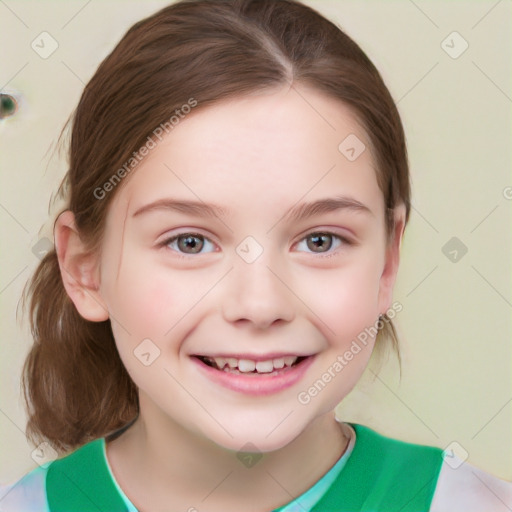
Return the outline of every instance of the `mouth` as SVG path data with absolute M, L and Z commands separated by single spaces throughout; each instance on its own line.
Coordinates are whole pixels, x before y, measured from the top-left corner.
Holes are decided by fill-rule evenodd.
M 227 357 L 215 357 L 196 355 L 195 357 L 204 364 L 216 370 L 237 375 L 250 375 L 281 373 L 300 364 L 310 356 L 295 356 L 289 355 L 271 358 L 257 360 L 245 358 Z
M 273 354 L 259 357 L 261 356 L 240 355 L 236 357 L 230 355 L 216 356 L 194 355 L 190 358 L 195 364 L 200 374 L 211 383 L 241 394 L 257 396 L 265 396 L 281 392 L 299 383 L 303 378 L 315 359 L 317 354 L 307 355 L 293 355 Z

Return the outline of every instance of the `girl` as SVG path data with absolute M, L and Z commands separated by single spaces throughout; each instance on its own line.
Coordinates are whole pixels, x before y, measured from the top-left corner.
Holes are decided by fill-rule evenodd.
M 342 511 L 498 511 L 512 508 L 512 486 L 434 447 L 406 443 L 387 438 L 364 426 L 337 420 L 333 410 L 360 379 L 375 346 L 397 342 L 391 319 L 401 306 L 391 301 L 402 237 L 410 212 L 410 187 L 404 134 L 397 110 L 379 74 L 360 48 L 344 33 L 313 10 L 293 0 L 189 0 L 176 3 L 133 26 L 87 84 L 73 119 L 69 170 L 62 188 L 68 204 L 55 223 L 55 249 L 43 259 L 28 288 L 34 345 L 24 366 L 24 387 L 29 415 L 27 433 L 32 442 L 44 441 L 66 455 L 35 470 L 2 491 L 2 511 Z

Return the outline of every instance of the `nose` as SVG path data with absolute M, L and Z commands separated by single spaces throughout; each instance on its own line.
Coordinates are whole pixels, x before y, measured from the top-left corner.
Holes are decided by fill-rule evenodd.
M 233 270 L 228 277 L 228 282 L 224 292 L 222 309 L 225 320 L 232 323 L 251 325 L 259 329 L 265 329 L 274 324 L 292 321 L 295 316 L 293 295 L 285 279 L 274 270 L 270 268 L 266 259 L 261 258 L 254 262 L 249 264 L 242 261 L 237 262 Z

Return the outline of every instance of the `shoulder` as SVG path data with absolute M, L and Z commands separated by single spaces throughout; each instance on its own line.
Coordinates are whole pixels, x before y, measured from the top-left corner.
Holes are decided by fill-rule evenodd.
M 429 510 L 442 462 L 442 449 L 434 447 L 410 443 L 385 436 L 366 426 L 355 423 L 348 423 L 355 430 L 355 443 L 343 469 L 331 487 L 318 505 L 316 510 L 334 510 L 341 506 L 345 510 L 371 510 L 388 511 L 407 510 L 424 511 Z
M 0 512 L 48 512 L 49 510 L 46 495 L 46 479 L 48 467 L 38 467 L 25 475 L 17 481 L 11 484 L 5 485 L 0 485 Z
M 15 482 L 5 485 L 0 485 L 0 512 L 49 512 L 55 503 L 60 504 L 59 499 L 62 494 L 76 495 L 76 488 L 72 486 L 78 481 L 75 477 L 78 473 L 85 481 L 95 472 L 102 462 L 102 448 L 103 438 L 88 443 L 68 454 L 34 469 Z M 58 510 L 69 510 L 65 507 Z M 78 508 L 72 510 L 82 510 Z
M 418 481 L 429 482 L 427 486 L 431 497 L 430 512 L 510 512 L 512 508 L 512 484 L 463 461 L 452 452 L 448 453 L 440 448 L 407 443 L 383 436 L 368 428 L 360 425 L 354 425 L 358 436 L 371 446 L 372 455 L 380 460 L 374 465 L 383 469 L 385 476 L 395 472 L 396 480 L 407 484 L 406 487 L 411 487 Z
M 388 490 L 392 496 L 389 500 L 396 500 L 399 494 L 421 496 L 417 509 L 432 512 L 510 512 L 512 508 L 512 483 L 503 480 L 461 460 L 452 451 L 450 455 L 440 448 L 413 444 L 386 437 L 362 425 L 353 424 L 361 447 L 365 446 L 365 453 L 359 459 L 366 475 L 370 476 L 372 481 L 372 491 L 380 486 L 379 495 L 387 497 Z M 418 495 L 409 492 L 419 485 Z
M 424 465 L 428 471 L 435 471 L 439 470 L 442 463 L 442 449 L 432 446 L 412 443 L 386 436 L 366 426 L 353 423 L 351 425 L 354 429 L 356 433 L 356 446 L 362 450 L 364 447 L 364 456 L 374 459 L 374 463 L 379 465 L 386 465 L 388 468 L 403 469 L 413 463 L 416 471 Z
M 507 512 L 512 510 L 512 483 L 500 479 L 456 457 L 456 465 L 451 460 L 451 464 L 444 463 L 441 469 L 430 512 L 484 512 L 488 511 L 499 512 Z

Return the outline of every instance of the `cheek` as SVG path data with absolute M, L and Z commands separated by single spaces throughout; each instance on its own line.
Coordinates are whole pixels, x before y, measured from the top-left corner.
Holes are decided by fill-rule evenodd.
M 182 289 L 176 275 L 173 279 L 155 265 L 138 265 L 136 257 L 124 258 L 122 267 L 109 290 L 112 329 L 119 354 L 128 373 L 139 388 L 147 391 L 169 386 L 167 374 L 161 370 L 168 362 L 168 354 L 176 353 L 180 344 L 172 342 L 179 334 L 179 319 L 184 316 L 183 296 L 187 294 Z M 177 323 L 178 328 L 169 333 Z
M 144 265 L 141 257 L 137 257 L 137 251 L 131 251 L 131 255 L 123 257 L 122 265 L 115 279 L 113 279 L 108 287 L 109 309 L 114 317 L 130 332 L 133 343 L 144 338 L 150 338 L 163 348 L 169 345 L 169 339 L 178 338 L 189 326 L 188 320 L 209 290 L 218 278 L 217 274 L 213 275 L 211 270 L 191 271 L 170 268 L 158 258 L 149 258 L 145 255 Z
M 309 279 L 309 283 L 303 287 L 302 295 L 309 298 L 304 301 L 308 306 L 318 317 L 317 327 L 324 333 L 326 338 L 331 340 L 338 345 L 346 343 L 353 339 L 368 326 L 373 325 L 379 315 L 378 302 L 379 275 L 374 264 L 362 264 L 349 266 L 329 272 L 321 272 L 313 279 Z
M 131 331 L 140 331 L 140 328 L 149 324 L 154 326 L 156 320 L 165 317 L 165 312 L 171 308 L 173 302 L 173 294 L 171 290 L 161 283 L 156 282 L 152 279 L 151 272 L 145 272 L 143 276 L 134 272 L 129 272 L 125 270 L 120 275 L 115 287 L 113 288 L 111 298 L 112 309 L 113 313 L 123 319 L 129 326 Z
M 121 324 L 130 333 L 132 340 L 157 337 L 161 337 L 173 326 L 173 317 L 180 313 L 184 293 L 180 281 L 180 276 L 172 276 L 153 264 L 142 264 L 135 251 L 126 251 L 120 266 L 107 269 L 109 276 L 104 285 L 102 293 L 106 298 L 110 313 L 113 320 Z

